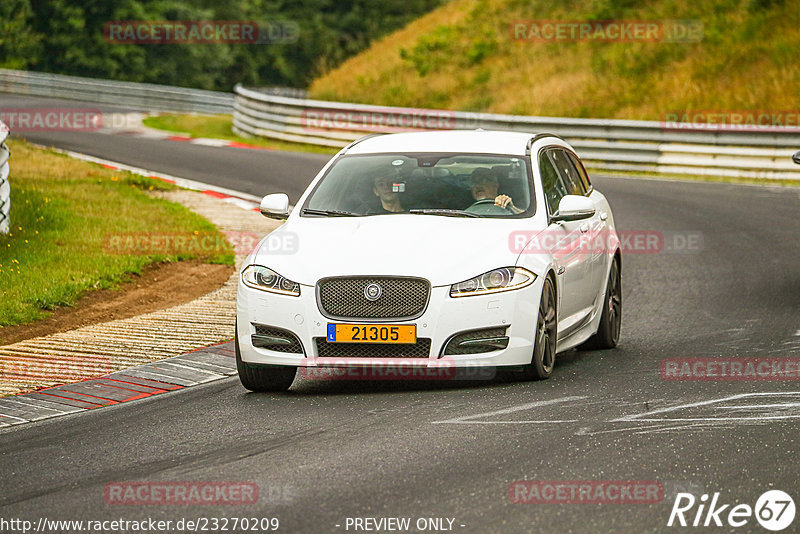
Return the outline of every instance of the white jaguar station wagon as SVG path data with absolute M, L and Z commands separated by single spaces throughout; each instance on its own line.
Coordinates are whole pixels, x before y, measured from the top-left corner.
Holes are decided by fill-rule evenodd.
M 278 391 L 290 388 L 298 368 L 365 365 L 384 366 L 514 368 L 522 378 L 543 379 L 552 374 L 557 353 L 573 348 L 614 348 L 618 342 L 621 320 L 621 255 L 611 210 L 605 197 L 592 186 L 584 166 L 568 143 L 554 135 L 479 130 L 375 135 L 355 141 L 332 158 L 310 184 L 290 214 L 288 195 L 280 193 L 265 196 L 261 204 L 262 215 L 287 221 L 263 240 L 244 261 L 238 286 L 236 350 L 239 377 L 246 388 L 255 391 Z M 294 243 L 295 248 L 275 250 L 274 242 Z

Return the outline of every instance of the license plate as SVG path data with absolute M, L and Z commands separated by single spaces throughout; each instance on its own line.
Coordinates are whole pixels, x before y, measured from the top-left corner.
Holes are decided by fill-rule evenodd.
M 363 324 L 342 324 L 328 323 L 327 328 L 327 342 L 332 343 L 378 343 L 411 344 L 416 343 L 416 325 L 385 325 Z

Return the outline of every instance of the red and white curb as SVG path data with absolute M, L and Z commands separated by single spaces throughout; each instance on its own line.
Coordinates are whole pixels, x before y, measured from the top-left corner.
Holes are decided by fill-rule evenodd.
M 223 379 L 236 374 L 235 351 L 232 340 L 162 360 L 82 381 L 39 390 L 35 392 L 0 398 L 0 429 L 106 406 L 128 402 L 158 395 L 196 385 Z
M 172 357 L 84 380 L 30 392 L 0 398 L 0 428 L 12 427 L 29 422 L 80 412 L 84 410 L 141 399 L 192 386 L 225 378 L 236 374 L 233 343 L 229 341 Z M 152 171 L 68 150 L 41 147 L 81 160 L 94 163 L 110 169 L 128 171 L 135 174 L 161 180 L 220 199 L 242 209 L 259 211 L 259 198 L 249 194 L 162 173 Z
M 20 394 L 0 398 L 0 428 L 11 427 L 30 422 L 115 404 L 137 400 L 192 386 L 225 378 L 236 374 L 235 357 L 233 343 L 229 341 L 175 356 L 85 380 Z M 220 199 L 242 209 L 259 211 L 259 198 L 253 195 L 166 174 L 156 172 L 72 151 L 42 147 L 85 161 L 94 163 L 110 169 L 127 171 L 139 175 L 161 180 Z
M 194 137 L 170 133 L 166 133 L 149 131 L 144 132 L 136 130 L 101 130 L 100 133 L 156 140 L 163 140 L 177 142 L 220 148 L 234 148 L 252 150 L 272 151 L 272 148 L 244 143 L 213 138 L 208 138 Z
M 212 147 L 270 151 L 275 149 L 267 147 L 251 144 L 211 138 L 202 138 L 168 132 L 143 125 L 143 120 L 147 117 L 160 115 L 160 113 L 148 113 L 128 112 L 126 113 L 107 113 L 102 116 L 102 125 L 96 132 L 108 135 L 120 135 L 145 139 L 183 142 Z

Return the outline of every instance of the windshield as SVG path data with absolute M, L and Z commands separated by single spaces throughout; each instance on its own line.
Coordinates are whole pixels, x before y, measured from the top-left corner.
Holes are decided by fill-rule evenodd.
M 356 215 L 360 216 L 399 213 L 416 213 L 479 217 L 524 217 L 533 214 L 530 174 L 527 159 L 517 156 L 462 154 L 418 154 L 414 155 L 379 154 L 343 156 L 336 161 L 317 185 L 307 201 L 301 215 Z

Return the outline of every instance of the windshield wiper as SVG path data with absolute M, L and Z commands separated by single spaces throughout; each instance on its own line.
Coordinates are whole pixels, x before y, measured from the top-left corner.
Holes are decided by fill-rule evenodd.
M 462 210 L 452 209 L 413 209 L 408 212 L 414 214 L 438 215 L 456 217 L 480 217 L 477 214 L 470 212 Z
M 354 213 L 346 211 L 336 210 L 322 210 L 305 208 L 301 213 L 303 215 L 309 214 L 311 215 L 334 216 L 359 216 L 359 214 Z

